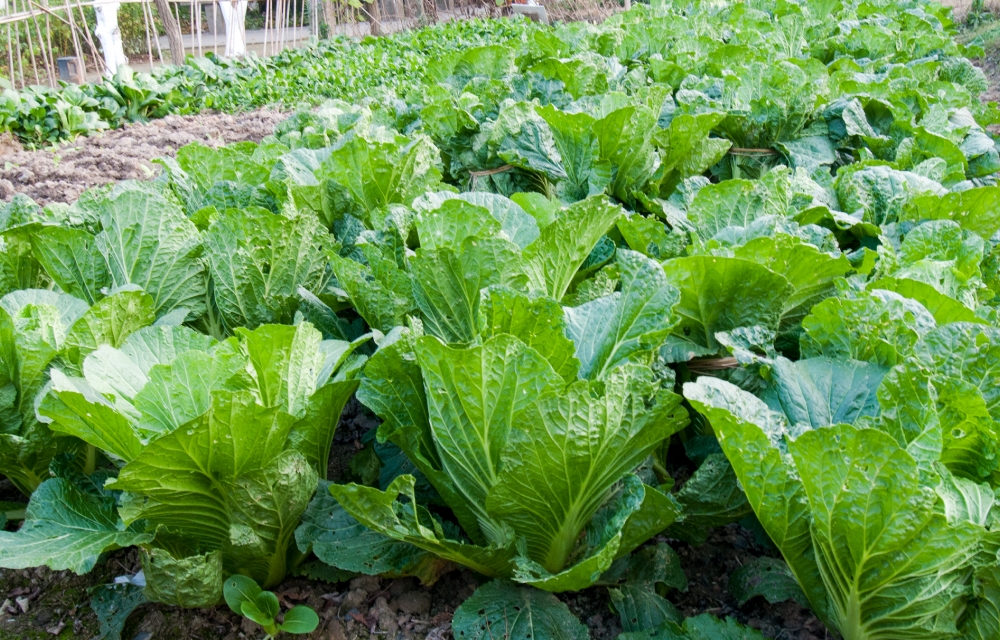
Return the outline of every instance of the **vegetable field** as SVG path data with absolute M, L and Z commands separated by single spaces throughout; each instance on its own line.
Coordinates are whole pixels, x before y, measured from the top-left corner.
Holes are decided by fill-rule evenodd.
M 764 638 L 871 640 L 1000 639 L 1000 241 L 1000 154 L 988 127 L 1000 123 L 1000 109 L 980 100 L 988 79 L 968 58 L 983 51 L 957 43 L 950 10 L 935 3 L 841 0 L 653 0 L 595 25 L 489 21 L 353 43 L 329 43 L 235 77 L 221 94 L 199 83 L 206 106 L 324 103 L 283 120 L 262 143 L 183 146 L 153 180 L 112 183 L 44 208 L 20 194 L 0 207 L 0 471 L 6 478 L 0 568 L 29 579 L 34 568 L 107 576 L 88 596 L 104 637 L 413 637 L 464 640 L 753 640 Z M 221 624 L 177 633 L 128 625 L 130 611 L 150 606 L 223 611 Z M 737 570 L 690 558 L 728 544 L 742 549 Z M 4 605 L 0 615 L 29 615 L 31 583 Z M 63 613 L 47 633 L 71 638 L 75 613 Z M 726 601 L 691 598 L 722 582 Z

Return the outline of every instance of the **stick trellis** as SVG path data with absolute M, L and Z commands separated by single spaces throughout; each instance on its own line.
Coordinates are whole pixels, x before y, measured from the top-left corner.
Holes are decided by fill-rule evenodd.
M 58 0 L 0 0 L 0 39 L 7 55 L 0 54 L 0 75 L 18 89 L 31 83 L 59 87 L 59 58 L 74 58 L 88 81 L 98 81 L 100 77 L 113 75 L 120 64 L 129 64 L 134 70 L 148 72 L 171 61 L 164 54 L 167 43 L 158 7 L 155 11 L 151 0 Z M 428 14 L 432 20 L 447 20 L 495 14 L 494 0 L 372 0 L 355 9 L 342 0 L 166 0 L 175 23 L 181 26 L 181 40 L 186 55 L 202 56 L 209 52 L 234 58 L 251 51 L 263 56 L 274 55 L 285 49 L 304 46 L 322 35 L 357 37 L 395 32 L 425 24 Z M 123 33 L 119 22 L 120 8 L 139 4 L 137 14 L 127 23 L 133 32 L 138 24 L 142 32 Z M 247 10 L 260 29 L 247 28 Z M 97 13 L 102 15 L 104 27 L 98 32 Z

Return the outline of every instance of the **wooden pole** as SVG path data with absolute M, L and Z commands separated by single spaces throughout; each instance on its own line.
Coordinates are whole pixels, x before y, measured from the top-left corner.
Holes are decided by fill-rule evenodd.
M 183 42 L 179 21 L 170 10 L 169 4 L 167 0 L 154 0 L 157 11 L 161 21 L 164 26 L 170 50 L 172 63 L 176 65 L 183 65 L 185 56 Z

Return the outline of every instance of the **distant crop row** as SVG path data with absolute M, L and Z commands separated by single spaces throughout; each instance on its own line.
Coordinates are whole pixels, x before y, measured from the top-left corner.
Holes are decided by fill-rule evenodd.
M 455 637 L 584 638 L 588 631 L 552 593 L 606 586 L 627 638 L 757 638 L 758 632 L 707 615 L 685 619 L 668 598 L 688 584 L 666 539 L 700 544 L 710 528 L 737 522 L 756 530 L 776 555 L 746 568 L 742 597 L 797 598 L 845 640 L 927 638 L 996 639 L 1000 633 L 1000 569 L 995 490 L 1000 486 L 1000 185 L 1000 154 L 984 126 L 998 120 L 996 108 L 977 101 L 987 81 L 953 39 L 948 11 L 930 2 L 779 1 L 640 5 L 605 22 L 533 29 L 524 42 L 459 49 L 429 59 L 421 84 L 365 105 L 336 100 L 288 119 L 262 144 L 182 148 L 157 179 L 98 188 L 71 204 L 39 208 L 20 197 L 4 209 L 0 354 L 4 378 L 0 468 L 31 500 L 19 532 L 0 532 L 0 566 L 90 570 L 109 548 L 141 547 L 148 599 L 184 606 L 215 605 L 229 576 L 240 573 L 269 588 L 291 573 L 335 581 L 360 573 L 416 577 L 428 584 L 458 564 L 493 579 L 454 614 Z M 382 423 L 352 467 L 356 483 L 329 482 L 327 471 L 336 418 L 353 393 Z
M 58 88 L 33 86 L 14 91 L 0 76 L 0 133 L 10 132 L 29 147 L 42 147 L 135 122 L 144 122 L 171 114 L 194 114 L 209 109 L 230 112 L 268 106 L 303 107 L 331 98 L 353 101 L 403 92 L 419 80 L 429 61 L 451 50 L 524 38 L 533 28 L 528 22 L 475 19 L 451 22 L 381 38 L 369 38 L 359 41 L 343 38 L 325 40 L 301 49 L 290 49 L 264 59 L 253 54 L 241 59 L 227 60 L 211 55 L 201 58 L 189 56 L 184 65 L 157 67 L 151 75 L 123 68 L 112 77 L 78 86 L 64 83 Z

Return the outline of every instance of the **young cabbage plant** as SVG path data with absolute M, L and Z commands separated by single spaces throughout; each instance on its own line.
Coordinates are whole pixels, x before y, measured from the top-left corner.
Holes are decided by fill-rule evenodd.
M 273 592 L 262 590 L 256 582 L 247 576 L 236 574 L 226 580 L 223 589 L 224 598 L 227 604 L 234 613 L 245 617 L 263 627 L 266 634 L 264 640 L 271 640 L 282 632 L 293 634 L 309 634 L 319 626 L 319 617 L 313 609 L 303 605 L 297 605 L 285 612 L 279 623 L 280 608 L 279 601 Z
M 75 486 L 63 477 L 46 482 L 29 505 L 25 525 L 18 533 L 3 533 L 1 566 L 45 566 L 85 573 L 103 550 L 140 544 L 149 599 L 184 606 L 207 606 L 221 600 L 223 576 L 242 572 L 267 587 L 279 583 L 297 558 L 289 548 L 294 529 L 326 470 L 335 426 L 344 405 L 358 385 L 356 377 L 364 358 L 353 353 L 366 337 L 352 343 L 324 339 L 309 323 L 294 326 L 266 325 L 221 342 L 184 327 L 149 327 L 132 334 L 118 348 L 103 346 L 84 358 L 81 378 L 53 369 L 51 389 L 39 404 L 38 413 L 54 433 L 71 435 L 96 448 L 115 464 L 117 476 L 95 488 Z
M 615 261 L 620 277 L 617 291 L 564 311 L 545 289 L 530 289 L 530 279 L 522 279 L 522 290 L 492 285 L 476 295 L 475 317 L 467 340 L 450 344 L 439 335 L 424 335 L 419 322 L 390 333 L 370 361 L 357 397 L 383 419 L 378 436 L 397 445 L 450 507 L 461 529 L 435 517 L 416 501 L 414 475 L 400 475 L 383 490 L 355 485 L 330 485 L 330 491 L 348 514 L 375 532 L 491 576 L 506 577 L 553 592 L 591 586 L 612 561 L 667 527 L 679 515 L 676 502 L 659 488 L 645 484 L 635 472 L 662 442 L 687 424 L 687 415 L 673 391 L 673 377 L 660 378 L 651 365 L 676 320 L 671 311 L 679 297 L 658 263 L 634 252 L 619 250 Z M 479 247 L 482 237 L 464 239 L 462 247 Z M 414 287 L 439 286 L 417 275 Z M 441 327 L 426 321 L 423 327 Z
M 599 264 L 606 262 L 614 253 L 594 250 L 623 211 L 603 197 L 594 196 L 564 209 L 557 206 L 543 225 L 518 204 L 500 195 L 479 193 L 455 194 L 444 192 L 427 194 L 413 203 L 417 212 L 399 207 L 387 213 L 376 231 L 366 231 L 357 245 L 359 260 L 331 255 L 331 268 L 359 314 L 373 328 L 385 333 L 405 324 L 407 316 L 419 318 L 427 331 L 448 343 L 468 344 L 476 337 L 481 289 L 493 286 L 539 292 L 561 301 L 570 289 L 581 267 L 597 252 Z M 419 247 L 412 251 L 407 243 L 412 234 L 419 238 Z
M 19 290 L 0 298 L 0 431 L 0 473 L 8 477 L 21 492 L 29 497 L 49 475 L 49 464 L 60 453 L 72 454 L 83 471 L 93 473 L 97 459 L 97 449 L 67 434 L 51 432 L 36 416 L 36 400 L 49 381 L 49 370 L 53 367 L 79 372 L 84 357 L 102 345 L 117 347 L 133 332 L 155 321 L 152 297 L 139 290 L 120 291 L 102 299 L 92 306 L 70 295 L 47 290 Z
M 778 357 L 774 362 L 771 382 L 759 398 L 724 381 L 706 377 L 684 385 L 684 396 L 709 420 L 761 524 L 782 553 L 817 614 L 847 640 L 938 637 L 986 638 L 996 636 L 998 598 L 994 490 L 968 465 L 967 446 L 981 441 L 963 414 L 978 403 L 986 409 L 975 380 L 988 380 L 996 346 L 984 349 L 977 345 L 990 330 L 951 324 L 924 339 L 916 357 L 924 366 L 900 365 L 890 371 L 874 363 L 818 357 L 793 362 Z M 961 368 L 972 384 L 959 385 L 964 396 L 955 398 L 944 376 L 927 375 L 936 359 L 939 370 Z M 988 426 L 996 425 L 984 410 Z

